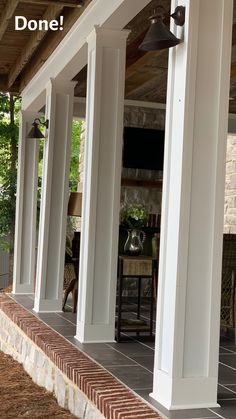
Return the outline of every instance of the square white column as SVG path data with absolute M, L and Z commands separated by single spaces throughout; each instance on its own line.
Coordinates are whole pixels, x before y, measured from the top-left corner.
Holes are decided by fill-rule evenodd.
M 35 270 L 36 225 L 37 205 L 38 169 L 39 140 L 27 138 L 28 133 L 34 120 L 39 115 L 26 111 L 22 111 L 21 114 L 19 135 L 18 158 L 17 188 L 16 209 L 15 233 L 14 256 L 13 287 L 13 294 L 25 294 L 34 292 Z
M 77 326 L 76 338 L 81 342 L 91 342 L 114 341 L 118 246 L 121 172 L 122 156 L 125 63 L 127 31 L 114 31 L 96 27 L 88 39 L 88 69 L 87 94 L 85 156 L 84 167 L 85 166 L 82 218 L 79 290 Z
M 183 0 L 182 2 L 172 1 L 172 10 L 180 3 L 186 6 L 186 20 L 184 28 L 184 43 L 170 50 L 168 85 L 163 195 L 157 316 L 153 398 L 168 409 L 185 409 L 217 406 L 217 398 L 221 281 L 225 168 L 228 111 L 233 2 L 229 0 Z M 181 29 L 172 25 L 172 29 L 180 35 Z
M 65 245 L 67 214 L 70 155 L 71 134 L 73 111 L 73 105 L 74 83 L 57 83 L 52 79 L 48 84 L 46 90 L 46 106 L 45 119 L 49 119 L 49 125 L 48 134 L 45 140 L 43 163 L 42 189 L 39 232 L 37 268 L 35 300 L 34 310 L 37 312 L 48 311 L 62 311 L 63 286 L 65 251 Z

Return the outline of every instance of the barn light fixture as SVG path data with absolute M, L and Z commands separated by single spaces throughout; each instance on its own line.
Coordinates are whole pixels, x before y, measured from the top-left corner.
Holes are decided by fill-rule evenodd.
M 33 123 L 30 131 L 27 136 L 27 138 L 36 139 L 46 138 L 45 137 L 45 135 L 40 131 L 39 126 L 39 125 L 43 125 L 47 130 L 49 126 L 49 122 L 48 118 L 45 122 L 40 120 L 39 118 L 36 118 Z
M 151 24 L 147 32 L 143 41 L 139 47 L 139 49 L 147 51 L 161 50 L 162 49 L 170 48 L 179 44 L 183 41 L 176 37 L 168 28 L 163 22 L 164 18 L 164 9 L 160 5 L 159 12 L 150 17 Z M 176 26 L 183 26 L 185 22 L 185 6 L 177 6 L 173 14 L 169 15 L 174 19 Z

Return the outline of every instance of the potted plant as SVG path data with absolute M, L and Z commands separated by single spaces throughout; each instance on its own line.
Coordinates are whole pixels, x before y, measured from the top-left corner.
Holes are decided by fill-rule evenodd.
M 146 207 L 142 204 L 126 204 L 121 208 L 120 217 L 121 225 L 127 228 L 128 236 L 124 248 L 124 252 L 129 255 L 136 256 L 141 254 L 143 249 L 143 244 L 145 240 L 145 233 L 141 229 L 146 225 L 148 218 L 148 212 Z

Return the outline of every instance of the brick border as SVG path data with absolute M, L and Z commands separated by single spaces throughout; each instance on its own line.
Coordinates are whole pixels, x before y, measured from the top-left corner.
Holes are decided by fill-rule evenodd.
M 14 322 L 25 334 L 29 339 L 37 345 L 56 366 L 73 384 L 77 386 L 98 409 L 103 414 L 106 419 L 159 419 L 162 417 L 158 413 L 147 404 L 137 397 L 110 373 L 93 361 L 85 354 L 68 341 L 62 336 L 48 326 L 30 312 L 15 301 L 8 295 L 4 294 L 0 294 L 0 308 L 10 320 Z

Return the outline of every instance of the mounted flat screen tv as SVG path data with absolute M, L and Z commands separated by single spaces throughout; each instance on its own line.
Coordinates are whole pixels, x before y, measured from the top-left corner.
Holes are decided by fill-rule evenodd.
M 163 170 L 164 150 L 164 131 L 160 130 L 128 127 L 124 127 L 124 132 L 123 157 L 123 167 L 128 168 L 133 168 L 151 170 Z

